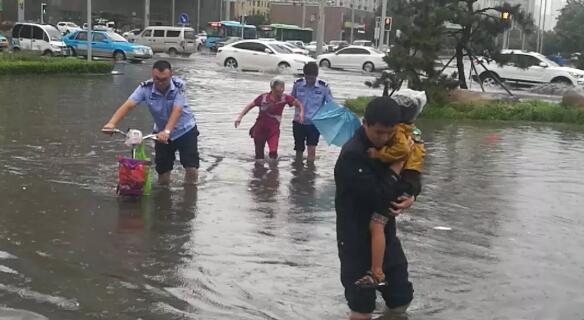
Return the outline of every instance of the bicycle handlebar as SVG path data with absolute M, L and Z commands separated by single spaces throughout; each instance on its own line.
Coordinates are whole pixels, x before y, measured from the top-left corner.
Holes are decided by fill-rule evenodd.
M 112 135 L 113 134 L 120 134 L 126 137 L 127 135 L 127 133 L 117 128 L 109 129 L 102 128 L 101 131 L 103 133 Z M 142 141 L 150 139 L 155 141 L 158 139 L 157 138 L 156 134 L 150 134 L 142 137 Z

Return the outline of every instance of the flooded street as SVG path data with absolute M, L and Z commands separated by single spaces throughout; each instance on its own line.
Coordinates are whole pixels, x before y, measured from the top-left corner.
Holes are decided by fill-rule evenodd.
M 124 75 L 72 76 L 0 77 L 0 318 L 29 319 L 344 319 L 347 311 L 339 276 L 335 228 L 333 167 L 340 148 L 320 143 L 316 166 L 293 162 L 292 109 L 285 110 L 280 143 L 280 159 L 277 164 L 256 165 L 253 160 L 253 143 L 246 132 L 255 119 L 255 112 L 247 116 L 239 129 L 232 128 L 235 115 L 258 94 L 267 91 L 272 74 L 227 72 L 213 63 L 213 57 L 196 55 L 190 59 L 171 59 L 176 75 L 186 80 L 189 105 L 194 109 L 200 129 L 201 181 L 197 187 L 182 187 L 182 168 L 174 171 L 171 188 L 154 188 L 152 196 L 139 200 L 120 199 L 116 196 L 117 164 L 115 157 L 129 151 L 121 139 L 100 134 L 100 128 L 140 82 L 149 79 L 151 64 L 116 66 Z M 423 194 L 411 209 L 398 219 L 398 232 L 408 256 L 415 296 L 407 319 L 584 319 L 584 184 L 584 144 L 584 130 L 580 127 L 547 124 L 420 121 L 428 152 Z M 320 77 L 330 83 L 334 97 L 340 100 L 361 95 L 381 94 L 362 85 L 370 77 L 359 73 L 324 70 Z M 140 106 L 123 121 L 119 128 L 136 128 L 148 133 L 153 122 L 145 106 Z M 287 75 L 287 92 L 292 88 L 293 76 Z M 379 301 L 377 317 L 384 311 Z

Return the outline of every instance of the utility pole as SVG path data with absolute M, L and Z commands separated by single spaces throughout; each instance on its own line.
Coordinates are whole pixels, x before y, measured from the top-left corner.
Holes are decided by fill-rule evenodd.
M 541 31 L 540 45 L 539 52 L 543 54 L 544 42 L 544 38 L 546 22 L 547 8 L 548 2 L 549 1 L 545 0 L 544 1 L 543 21 Z
M 350 40 L 350 44 L 353 44 L 354 38 L 354 33 L 355 15 L 354 0 L 351 0 L 351 25 Z
M 231 6 L 231 1 L 227 0 L 226 2 L 225 0 L 225 15 L 224 19 L 222 18 L 219 20 L 224 20 L 228 21 L 231 20 L 231 12 L 230 14 Z M 223 0 L 221 0 L 222 8 L 223 6 Z
M 200 33 L 200 7 L 201 9 L 200 2 L 202 0 L 197 0 L 197 21 L 196 19 L 197 23 L 196 28 L 197 34 Z
M 150 24 L 150 0 L 145 0 L 145 4 L 144 19 L 144 28 L 147 28 Z
M 317 56 L 322 54 L 323 52 L 324 37 L 325 29 L 325 8 L 326 0 L 320 0 L 319 5 L 319 19 L 317 33 L 317 43 L 316 54 Z
M 18 0 L 18 19 L 17 17 L 18 22 L 24 22 L 25 20 L 25 0 Z
M 378 48 L 381 50 L 383 47 L 385 43 L 385 34 L 386 36 L 385 27 L 385 21 L 388 3 L 389 0 L 382 0 L 381 22 L 380 27 L 380 39 Z
M 44 14 L 46 3 L 41 3 L 40 18 L 40 22 L 42 26 L 44 23 Z
M 175 0 L 172 0 L 172 7 L 171 11 L 172 9 L 171 18 L 171 24 L 169 25 L 174 26 L 175 24 Z
M 301 4 L 302 8 L 302 28 L 303 28 L 307 27 L 305 26 L 306 18 L 306 2 L 302 2 Z
M 88 26 L 87 33 L 87 58 L 88 62 L 92 62 L 92 42 L 93 38 L 92 37 L 92 10 L 91 1 L 93 0 L 87 0 L 87 28 Z

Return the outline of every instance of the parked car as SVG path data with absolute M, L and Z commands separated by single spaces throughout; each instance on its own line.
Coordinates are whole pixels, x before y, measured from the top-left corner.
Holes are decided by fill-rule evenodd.
M 479 78 L 485 86 L 492 86 L 497 85 L 497 79 L 509 82 L 514 82 L 518 84 L 529 85 L 545 83 L 556 83 L 577 86 L 584 86 L 584 71 L 578 69 L 567 67 L 562 67 L 547 58 L 540 53 L 517 50 L 505 50 L 501 52 L 508 63 L 501 65 L 494 61 L 488 61 L 482 57 L 481 60 L 489 70 L 487 72 L 477 61 L 473 61 L 477 66 L 479 73 Z
M 353 43 L 354 46 L 361 46 L 372 47 L 374 46 L 372 41 L 366 40 L 355 40 Z
M 98 31 L 92 31 L 92 55 L 97 57 L 112 58 L 117 61 L 122 60 L 139 61 L 152 58 L 153 54 L 152 49 L 148 47 L 131 43 L 120 35 L 112 32 Z M 83 56 L 87 55 L 88 46 L 87 43 L 88 32 L 84 30 L 75 32 L 65 37 L 64 42 L 71 50 L 73 55 L 78 55 Z
M 227 45 L 219 49 L 217 56 L 217 63 L 228 68 L 247 70 L 277 70 L 281 71 L 290 70 L 295 73 L 302 73 L 305 64 L 315 60 L 307 56 L 295 54 L 290 50 L 277 42 L 271 41 L 246 40 Z
M 57 28 L 61 33 L 62 34 L 66 34 L 81 30 L 81 27 L 80 27 L 76 24 L 72 22 L 58 22 L 57 24 Z
M 304 42 L 303 42 L 299 40 L 288 40 L 286 42 L 294 45 L 299 48 L 306 49 L 305 46 Z M 316 42 L 313 43 L 316 45 Z
M 141 29 L 133 29 L 129 31 L 123 33 L 122 36 L 130 42 L 134 42 L 136 38 L 142 31 Z
M 279 44 L 280 44 L 291 50 L 293 53 L 297 54 L 308 55 L 309 53 L 309 51 L 305 49 L 299 47 L 291 43 L 285 42 L 279 42 Z
M 0 51 L 7 50 L 9 47 L 9 43 L 7 38 L 1 33 L 0 34 Z
M 379 69 L 384 69 L 387 65 L 383 59 L 387 54 L 372 47 L 350 46 L 331 53 L 324 54 L 317 57 L 317 61 L 321 67 L 329 68 L 352 69 L 360 69 L 368 72 L 372 72 Z
M 68 56 L 70 53 L 66 45 L 63 41 L 62 36 L 58 29 L 50 25 L 43 25 L 32 23 L 16 23 L 12 30 L 12 46 L 14 51 L 26 50 L 37 51 L 50 56 L 57 55 Z
M 334 52 L 346 47 L 350 45 L 349 44 L 347 41 L 341 40 L 333 40 L 329 42 L 329 52 Z
M 181 55 L 188 56 L 197 51 L 196 34 L 193 28 L 185 27 L 156 26 L 146 28 L 141 34 L 139 34 L 133 43 L 149 46 L 155 53 L 159 52 L 163 52 L 167 53 L 171 56 Z
M 237 42 L 241 40 L 243 40 L 239 37 L 228 37 L 221 41 L 216 41 L 211 48 L 211 51 L 216 52 L 217 52 L 219 48 L 223 47 L 226 45 Z

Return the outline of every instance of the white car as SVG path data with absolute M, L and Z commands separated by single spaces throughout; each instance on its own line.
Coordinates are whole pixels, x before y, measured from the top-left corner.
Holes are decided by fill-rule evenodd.
M 303 55 L 295 54 L 285 46 L 273 41 L 247 40 L 243 40 L 238 42 L 230 44 L 218 49 L 217 62 L 219 65 L 234 69 L 251 70 L 277 70 L 281 72 L 289 70 L 295 73 L 303 73 L 304 65 L 309 62 L 314 62 L 315 60 L 309 57 Z
M 13 51 L 35 51 L 40 52 L 44 55 L 49 56 L 53 56 L 57 55 L 62 56 L 66 56 L 70 55 L 70 51 L 63 41 L 63 38 L 60 32 L 54 27 L 50 25 L 43 25 L 32 23 L 16 23 L 12 30 Z
M 297 47 L 304 49 L 305 49 L 305 45 L 304 42 L 303 42 L 299 40 L 288 40 L 285 42 L 295 45 Z M 316 45 L 316 42 L 315 43 Z
M 384 59 L 387 54 L 374 48 L 358 46 L 350 46 L 333 53 L 329 53 L 318 56 L 317 59 L 319 66 L 327 68 L 352 69 L 359 69 L 368 72 L 372 72 L 376 70 L 384 69 L 388 66 Z
M 132 30 L 125 32 L 122 35 L 124 38 L 130 42 L 134 42 L 136 38 L 141 32 L 143 30 L 139 29 L 132 29 Z
M 58 22 L 57 24 L 57 28 L 61 34 L 66 34 L 81 30 L 81 27 L 72 22 Z
M 347 41 L 341 40 L 331 40 L 328 46 L 329 52 L 333 52 L 349 46 L 349 44 Z
M 372 47 L 374 46 L 372 41 L 366 40 L 355 40 L 353 43 L 354 46 L 361 46 Z
M 489 71 L 484 70 L 478 61 L 474 62 L 479 74 L 479 78 L 485 86 L 493 86 L 497 85 L 497 78 L 504 81 L 511 82 L 515 82 L 519 84 L 527 84 L 556 83 L 577 86 L 584 86 L 584 71 L 578 69 L 567 67 L 562 67 L 547 58 L 540 53 L 517 50 L 505 50 L 500 53 L 507 56 L 508 63 L 504 65 L 500 65 L 494 61 L 488 62 L 484 59 L 480 59 Z
M 195 29 L 188 27 L 156 26 L 150 26 L 145 29 L 135 38 L 134 43 L 151 47 L 155 53 L 162 52 L 168 53 L 171 56 L 181 55 L 188 56 L 197 51 L 197 46 L 201 43 L 197 43 Z
M 309 54 L 309 51 L 305 49 L 299 47 L 291 43 L 287 42 L 277 42 L 280 44 L 291 50 L 292 52 L 296 54 L 307 55 Z

